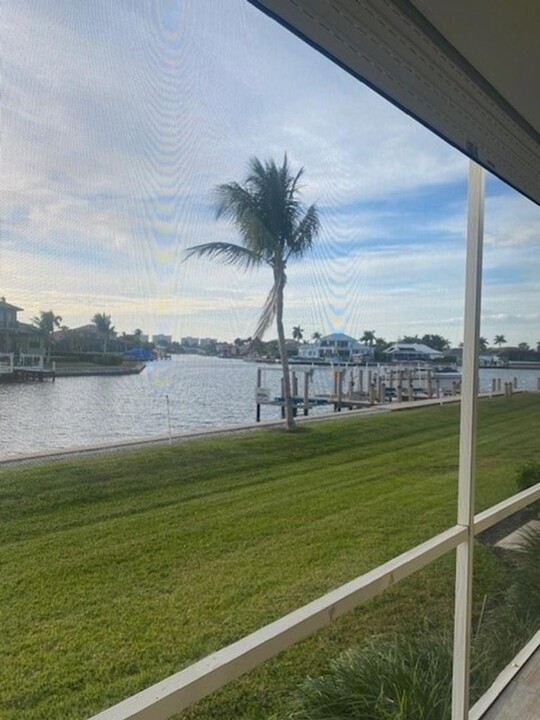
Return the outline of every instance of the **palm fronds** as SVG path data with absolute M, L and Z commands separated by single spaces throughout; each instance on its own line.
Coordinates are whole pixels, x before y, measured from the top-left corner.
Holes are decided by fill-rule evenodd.
M 314 239 L 318 234 L 320 227 L 320 223 L 317 210 L 315 206 L 311 205 L 307 210 L 302 218 L 298 223 L 293 235 L 292 240 L 289 244 L 288 258 L 292 256 L 300 256 L 311 247 Z
M 266 226 L 264 217 L 261 212 L 257 198 L 250 190 L 234 182 L 216 186 L 214 193 L 216 200 L 216 217 L 228 219 L 233 222 L 240 233 L 244 246 L 268 262 L 272 260 L 275 246 L 274 237 L 270 229 Z
M 275 317 L 277 308 L 277 302 L 278 286 L 274 284 L 268 295 L 264 305 L 254 334 L 254 338 L 261 339 L 272 323 Z
M 235 265 L 240 267 L 246 270 L 258 265 L 262 262 L 261 256 L 248 248 L 233 243 L 219 242 L 214 242 L 193 246 L 185 251 L 185 255 L 186 259 L 194 257 L 201 257 L 205 256 L 213 259 L 217 258 L 221 260 L 226 264 Z

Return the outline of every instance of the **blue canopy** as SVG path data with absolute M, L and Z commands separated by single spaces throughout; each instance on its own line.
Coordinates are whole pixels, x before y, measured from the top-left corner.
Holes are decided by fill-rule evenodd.
M 141 361 L 152 361 L 154 358 L 153 352 L 145 348 L 137 347 L 125 352 L 123 357 L 125 359 Z

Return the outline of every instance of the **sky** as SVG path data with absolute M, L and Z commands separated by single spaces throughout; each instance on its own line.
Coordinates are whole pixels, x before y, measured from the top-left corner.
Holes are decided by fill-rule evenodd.
M 41 310 L 53 309 L 69 327 L 87 324 L 96 312 L 110 313 L 116 330 L 228 339 L 251 336 L 272 280 L 269 268 L 246 274 L 204 259 L 184 261 L 184 250 L 192 245 L 219 240 L 238 241 L 234 226 L 215 219 L 211 190 L 216 184 L 244 178 L 249 157 L 281 159 L 286 151 L 293 168 L 305 167 L 302 200 L 318 205 L 322 230 L 310 254 L 289 267 L 284 311 L 287 335 L 299 324 L 308 338 L 313 333 L 345 332 L 358 338 L 367 329 L 391 341 L 405 335 L 440 333 L 456 345 L 462 338 L 468 159 L 243 0 L 177 0 L 169 2 L 139 2 L 135 0 L 6 0 L 2 7 L 2 152 L 0 158 L 0 295 L 25 309 L 19 319 L 27 321 Z M 540 208 L 492 176 L 487 177 L 482 334 L 491 342 L 496 334 L 504 334 L 509 343 L 540 341 Z

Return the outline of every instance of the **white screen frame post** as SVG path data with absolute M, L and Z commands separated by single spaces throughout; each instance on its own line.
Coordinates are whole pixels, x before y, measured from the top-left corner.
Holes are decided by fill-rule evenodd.
M 467 241 L 465 291 L 463 365 L 460 426 L 457 524 L 468 529 L 466 539 L 456 547 L 456 559 L 454 639 L 452 704 L 452 720 L 467 720 L 469 711 L 470 665 L 474 534 L 474 519 L 476 444 L 478 392 L 478 373 L 482 278 L 482 261 L 484 218 L 485 170 L 471 159 L 469 166 Z

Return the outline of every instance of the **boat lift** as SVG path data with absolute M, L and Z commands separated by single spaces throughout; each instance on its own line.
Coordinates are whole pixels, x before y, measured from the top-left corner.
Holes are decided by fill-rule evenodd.
M 306 417 L 309 410 L 324 405 L 333 405 L 334 412 L 339 412 L 343 409 L 360 409 L 391 402 L 405 402 L 449 395 L 456 395 L 460 394 L 461 378 L 460 373 L 450 374 L 446 377 L 430 368 L 423 367 L 335 365 L 326 367 L 315 365 L 301 367 L 295 365 L 290 369 L 293 411 L 295 417 L 300 409 Z M 256 410 L 256 422 L 260 421 L 262 404 L 281 407 L 281 417 L 285 416 L 284 381 L 281 377 L 281 394 L 271 391 L 267 384 L 263 384 L 264 375 L 268 372 L 282 372 L 281 368 L 274 365 L 257 369 L 257 382 L 255 394 Z M 314 373 L 316 369 L 320 372 L 330 371 L 332 381 L 332 391 L 327 393 L 312 393 Z M 299 376 L 303 373 L 302 393 L 299 392 Z

